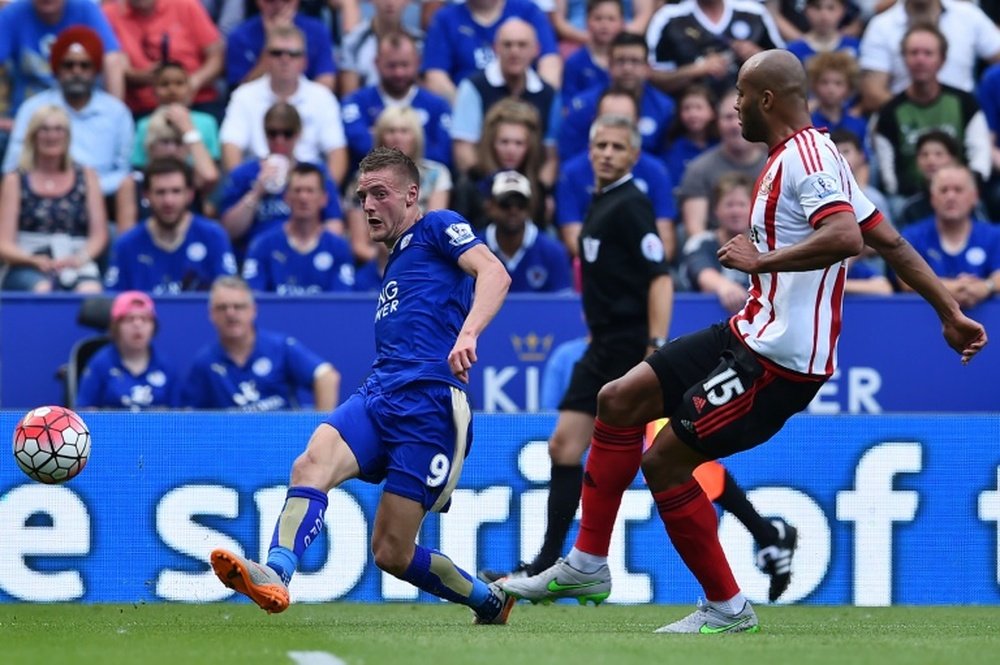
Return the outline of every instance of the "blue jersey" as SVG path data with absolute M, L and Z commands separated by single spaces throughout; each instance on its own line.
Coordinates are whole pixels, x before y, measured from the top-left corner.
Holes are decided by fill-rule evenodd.
M 182 244 L 173 251 L 166 251 L 155 244 L 149 231 L 148 220 L 125 233 L 115 241 L 105 282 L 108 289 L 115 291 L 138 290 L 153 294 L 172 294 L 188 291 L 207 291 L 216 277 L 236 274 L 236 263 L 228 237 L 220 224 L 194 214 Z
M 562 243 L 538 229 L 532 222 L 527 223 L 521 247 L 513 256 L 507 257 L 501 250 L 496 237 L 496 224 L 490 224 L 483 232 L 483 239 L 489 248 L 504 264 L 511 278 L 509 293 L 548 293 L 572 290 L 572 280 L 569 255 Z
M 795 55 L 804 64 L 817 53 L 809 43 L 804 40 L 797 40 L 788 43 L 785 48 Z M 848 53 L 852 58 L 857 59 L 859 55 L 860 40 L 856 37 L 850 36 L 842 36 L 834 51 L 842 51 Z
M 985 71 L 977 88 L 977 96 L 990 129 L 996 137 L 996 145 L 1000 147 L 1000 64 L 994 64 Z
M 9 63 L 8 73 L 13 87 L 9 112 L 12 117 L 25 99 L 36 93 L 55 87 L 57 83 L 50 66 L 50 49 L 58 34 L 70 26 L 82 25 L 93 29 L 100 38 L 105 53 L 120 51 L 119 43 L 99 4 L 89 0 L 66 0 L 61 18 L 54 24 L 46 24 L 38 16 L 31 0 L 21 0 L 12 3 L 0 10 L 0 63 Z
M 901 234 L 928 263 L 938 277 L 953 278 L 966 274 L 985 279 L 1000 268 L 1000 228 L 988 223 L 974 220 L 972 224 L 972 230 L 964 249 L 959 254 L 950 254 L 942 247 L 933 216 L 909 226 L 902 230 Z
M 385 392 L 419 381 L 445 382 L 464 390 L 466 385 L 452 375 L 447 359 L 471 306 L 474 280 L 458 266 L 458 259 L 463 253 L 481 243 L 466 220 L 453 211 L 440 210 L 427 213 L 398 239 L 390 254 L 378 298 L 375 320 L 376 357 L 372 371 Z
M 385 108 L 386 103 L 377 86 L 368 86 L 358 90 L 343 99 L 341 113 L 345 132 L 353 163 L 359 162 L 373 147 L 372 129 L 378 117 Z M 452 157 L 450 131 L 451 117 L 451 107 L 447 100 L 425 89 L 417 87 L 407 105 L 415 110 L 424 130 L 424 153 L 427 158 L 450 166 Z
M 129 409 L 135 411 L 154 408 L 168 408 L 177 406 L 178 378 L 171 363 L 160 357 L 154 347 L 151 351 L 149 365 L 141 375 L 134 375 L 123 364 L 118 349 L 112 342 L 96 352 L 89 361 L 80 381 L 77 393 L 76 406 L 80 408 Z
M 819 111 L 812 112 L 811 117 L 813 126 L 820 129 L 825 129 L 830 132 L 842 129 L 850 131 L 853 133 L 861 140 L 862 146 L 866 146 L 866 137 L 868 125 L 865 119 L 849 113 L 845 105 L 840 121 L 836 123 L 833 122 Z
M 422 65 L 422 72 L 432 69 L 444 70 L 455 84 L 484 68 L 495 59 L 493 45 L 498 27 L 509 18 L 516 17 L 528 22 L 534 27 L 538 40 L 540 56 L 557 53 L 558 49 L 554 30 L 545 13 L 530 0 L 505 0 L 501 14 L 488 26 L 483 26 L 474 20 L 466 4 L 447 4 L 435 13 L 428 30 Z
M 608 71 L 593 60 L 590 50 L 585 46 L 576 50 L 565 62 L 563 76 L 563 86 L 560 92 L 563 99 L 570 100 L 589 89 L 599 87 L 603 90 L 610 85 L 610 77 Z
M 355 268 L 355 275 L 354 292 L 377 292 L 380 290 L 383 277 L 383 268 L 377 259 L 373 259 Z
M 262 17 L 257 15 L 236 26 L 226 40 L 226 78 L 231 90 L 239 85 L 263 55 L 266 37 Z M 308 79 L 314 79 L 319 75 L 336 73 L 336 68 L 332 56 L 333 44 L 330 31 L 322 21 L 296 12 L 292 23 L 304 34 L 306 49 L 306 66 L 304 74 Z
M 201 409 L 220 409 L 250 411 L 269 411 L 295 408 L 311 404 L 313 383 L 317 369 L 326 363 L 320 357 L 300 344 L 295 338 L 282 334 L 257 329 L 255 348 L 244 365 L 239 366 L 227 355 L 219 342 L 214 342 L 201 350 L 195 358 L 183 385 L 180 401 L 182 406 Z
M 585 153 L 572 158 L 562 166 L 556 188 L 556 225 L 567 223 L 582 223 L 593 196 L 595 177 L 589 155 Z M 673 193 L 674 181 L 662 161 L 641 151 L 633 170 L 633 176 L 637 187 L 649 196 L 657 220 L 667 219 L 676 220 L 677 212 Z
M 588 148 L 590 127 L 596 117 L 597 106 L 601 95 L 605 92 L 605 87 L 596 87 L 583 92 L 568 101 L 565 117 L 559 128 L 558 150 L 561 161 L 566 161 L 579 154 L 586 152 Z M 642 149 L 652 154 L 659 154 L 663 152 L 665 142 L 664 137 L 674 117 L 675 105 L 671 97 L 660 91 L 647 82 L 644 86 L 640 103 L 638 126 L 642 139 Z
M 709 149 L 717 145 L 717 141 L 713 141 L 704 146 L 700 146 L 685 136 L 679 136 L 670 143 L 663 157 L 664 162 L 673 181 L 679 184 L 683 179 L 684 173 L 689 163 Z
M 322 232 L 316 245 L 306 254 L 292 247 L 283 227 L 277 227 L 259 236 L 251 245 L 243 265 L 243 277 L 254 290 L 272 292 L 282 295 L 302 295 L 326 292 L 352 291 L 354 283 L 354 269 L 352 252 L 347 241 L 326 230 Z
M 235 249 L 238 256 L 242 258 L 253 239 L 263 233 L 279 226 L 290 216 L 291 211 L 284 198 L 286 189 L 274 194 L 264 193 L 259 199 L 250 228 L 243 237 L 237 240 Z M 237 166 L 230 174 L 221 196 L 220 210 L 224 212 L 236 205 L 247 192 L 251 190 L 260 173 L 261 165 L 260 160 L 254 159 Z M 322 171 L 328 200 L 327 204 L 322 213 L 324 221 L 343 219 L 343 213 L 340 205 L 338 188 L 331 178 L 325 165 L 321 163 L 313 163 Z

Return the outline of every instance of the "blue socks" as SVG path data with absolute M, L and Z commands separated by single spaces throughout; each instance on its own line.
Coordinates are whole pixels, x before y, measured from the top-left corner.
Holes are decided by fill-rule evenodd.
M 485 583 L 473 577 L 458 567 L 446 556 L 438 551 L 426 548 L 418 544 L 415 548 L 414 556 L 402 579 L 425 591 L 443 599 L 468 606 L 478 611 L 493 600 L 493 594 Z
M 284 506 L 275 528 L 266 564 L 278 573 L 287 586 L 305 549 L 317 538 L 323 527 L 324 515 L 329 501 L 326 493 L 314 488 L 297 486 L 288 489 Z

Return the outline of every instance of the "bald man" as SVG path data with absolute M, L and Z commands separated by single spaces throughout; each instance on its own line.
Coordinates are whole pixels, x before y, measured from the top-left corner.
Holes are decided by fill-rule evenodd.
M 879 251 L 895 272 L 936 309 L 948 344 L 968 362 L 988 341 L 982 325 L 962 315 L 959 305 L 916 252 L 897 233 L 862 192 L 848 166 L 827 136 L 810 126 L 805 74 L 799 61 L 788 51 L 770 50 L 750 57 L 739 72 L 737 106 L 745 139 L 767 144 L 772 151 L 754 190 L 749 235 L 736 236 L 718 251 L 722 265 L 751 274 L 752 286 L 745 307 L 728 321 L 671 341 L 600 391 L 594 435 L 586 467 L 580 535 L 567 557 L 537 576 L 501 583 L 508 594 L 533 600 L 585 594 L 588 588 L 611 581 L 605 560 L 620 499 L 641 466 L 661 519 L 678 554 L 701 585 L 706 599 L 693 613 L 655 632 L 712 634 L 759 631 L 757 616 L 738 586 L 718 539 L 716 511 L 691 472 L 702 463 L 755 447 L 774 436 L 792 415 L 804 409 L 835 370 L 846 259 L 860 252 L 865 242 Z M 642 450 L 644 424 L 665 416 L 671 418 L 644 454 Z
M 498 29 L 493 47 L 497 57 L 482 70 L 459 83 L 453 112 L 451 134 L 453 145 L 454 164 L 459 172 L 466 173 L 477 165 L 477 153 L 484 117 L 492 105 L 506 97 L 515 97 L 529 103 L 537 109 L 542 122 L 541 130 L 547 147 L 547 169 L 543 166 L 543 181 L 551 186 L 555 177 L 555 138 L 560 115 L 561 104 L 558 92 L 541 78 L 531 65 L 539 53 L 539 43 L 535 28 L 525 20 L 518 18 L 508 18 Z

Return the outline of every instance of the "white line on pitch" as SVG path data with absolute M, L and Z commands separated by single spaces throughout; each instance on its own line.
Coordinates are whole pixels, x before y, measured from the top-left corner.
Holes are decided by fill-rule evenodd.
M 320 651 L 289 651 L 288 656 L 298 665 L 346 665 L 346 662 L 332 654 Z

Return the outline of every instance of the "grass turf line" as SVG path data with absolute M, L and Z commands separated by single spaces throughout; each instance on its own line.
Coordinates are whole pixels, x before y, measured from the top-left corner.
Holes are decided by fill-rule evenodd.
M 115 665 L 241 664 L 292 664 L 288 651 L 326 651 L 350 664 L 467 665 L 571 663 L 575 665 L 634 665 L 762 663 L 768 665 L 933 665 L 996 665 L 1000 652 L 1000 609 L 993 607 L 908 607 L 874 608 L 798 606 L 757 607 L 763 631 L 756 635 L 690 636 L 653 635 L 652 630 L 691 611 L 693 607 L 644 605 L 583 608 L 567 604 L 545 607 L 520 604 L 513 612 L 509 626 L 473 626 L 467 609 L 443 604 L 300 604 L 279 615 L 269 616 L 244 602 L 198 605 L 170 604 L 112 605 L 0 605 L 0 664 L 17 665 L 60 663 Z

